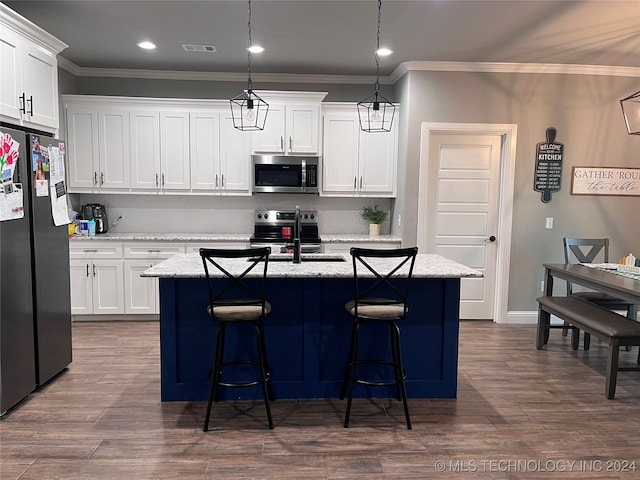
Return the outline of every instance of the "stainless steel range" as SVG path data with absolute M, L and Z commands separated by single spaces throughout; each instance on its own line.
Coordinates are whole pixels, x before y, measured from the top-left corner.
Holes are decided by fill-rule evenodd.
M 254 232 L 250 240 L 251 247 L 262 246 L 272 246 L 272 253 L 294 253 L 294 242 L 296 234 L 296 210 L 255 210 L 254 215 Z M 318 253 L 322 251 L 321 241 L 318 231 L 318 210 L 301 210 L 299 217 L 299 234 L 302 253 Z

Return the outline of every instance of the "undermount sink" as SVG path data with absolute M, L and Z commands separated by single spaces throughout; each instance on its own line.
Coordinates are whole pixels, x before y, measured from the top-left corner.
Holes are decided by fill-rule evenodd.
M 338 255 L 315 253 L 317 254 L 301 254 L 301 262 L 307 263 L 316 262 L 347 262 L 343 255 Z M 293 262 L 293 254 L 273 254 L 269 256 L 269 262 Z M 249 259 L 250 262 L 253 259 Z

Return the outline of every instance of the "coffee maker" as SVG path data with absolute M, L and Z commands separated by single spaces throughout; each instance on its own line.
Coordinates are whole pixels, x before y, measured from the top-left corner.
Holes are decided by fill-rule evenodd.
M 101 204 L 84 204 L 81 209 L 83 220 L 89 220 L 93 219 L 96 224 L 96 234 L 106 233 L 108 229 L 109 224 L 105 206 Z

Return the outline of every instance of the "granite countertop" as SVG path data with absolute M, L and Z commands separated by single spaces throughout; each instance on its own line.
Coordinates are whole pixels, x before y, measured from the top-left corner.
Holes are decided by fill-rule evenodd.
M 249 242 L 252 234 L 223 234 L 201 233 L 173 233 L 169 232 L 161 233 L 116 233 L 108 232 L 103 234 L 98 234 L 92 237 L 84 236 L 75 236 L 71 237 L 71 241 L 94 241 L 103 240 L 107 241 L 111 240 L 120 241 L 164 241 L 168 242 L 209 241 Z M 400 242 L 401 238 L 396 236 L 390 235 L 371 236 L 367 234 L 322 234 L 321 239 L 323 243 L 358 242 L 369 242 L 373 243 L 384 242 Z
M 301 278 L 351 278 L 353 274 L 353 267 L 351 262 L 350 255 L 334 254 L 302 254 L 303 263 L 295 264 L 289 261 L 280 261 L 291 257 L 293 255 L 279 254 L 274 254 L 269 257 L 268 277 Z M 482 277 L 482 273 L 463 265 L 435 254 L 418 254 L 414 270 L 413 276 L 420 278 L 451 278 Z M 176 255 L 159 263 L 143 272 L 140 276 L 147 277 L 172 278 L 205 278 L 201 257 L 197 253 Z M 238 274 L 246 269 L 248 262 L 244 259 L 226 259 L 223 264 L 231 273 Z M 393 261 L 382 259 L 377 259 L 382 269 L 385 264 Z M 259 269 L 253 271 L 251 276 L 260 276 Z M 344 261 L 334 261 L 338 259 Z

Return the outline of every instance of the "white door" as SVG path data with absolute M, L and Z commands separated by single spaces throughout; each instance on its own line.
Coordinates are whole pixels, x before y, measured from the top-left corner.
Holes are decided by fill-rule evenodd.
M 131 111 L 131 188 L 138 189 L 155 190 L 159 189 L 160 161 L 160 134 L 159 111 Z
M 357 188 L 358 166 L 358 152 L 359 126 L 357 114 L 326 113 L 324 117 L 324 129 L 322 171 L 323 194 L 340 194 L 355 195 Z
M 161 179 L 160 181 L 162 190 L 190 190 L 190 160 L 189 155 L 190 151 L 189 138 L 189 112 L 161 112 L 160 118 L 161 158 Z
M 24 118 L 30 122 L 49 127 L 58 128 L 58 71 L 56 57 L 43 52 L 34 46 L 25 46 L 25 54 L 23 58 L 23 74 L 24 90 L 27 100 L 27 111 Z
M 99 134 L 98 139 L 100 166 L 98 174 L 98 185 L 104 189 L 121 189 L 130 187 L 130 116 L 128 110 L 104 108 L 98 110 L 98 118 Z
M 83 260 L 70 260 L 70 290 L 71 314 L 93 314 L 91 263 Z
M 154 314 L 159 312 L 157 294 L 159 282 L 157 278 L 141 277 L 140 274 L 158 262 L 151 260 L 135 260 L 125 259 L 124 264 L 125 314 Z
M 287 105 L 285 125 L 286 128 L 285 149 L 288 153 L 299 154 L 314 154 L 318 152 L 318 146 L 320 109 L 320 105 Z
M 93 281 L 92 291 L 93 295 L 93 314 L 120 314 L 124 313 L 124 291 L 122 287 L 123 281 L 123 264 L 122 260 L 93 260 L 91 263 L 91 273 Z
M 0 83 L 0 115 L 5 115 L 13 118 L 19 121 L 21 117 L 21 110 L 26 108 L 21 97 L 23 93 L 23 81 L 21 51 L 22 40 L 19 36 L 8 29 L 3 28 L 0 43 L 0 65 L 2 65 L 2 75 Z
M 191 187 L 194 190 L 204 190 L 213 191 L 219 188 L 220 182 L 219 162 L 220 148 L 219 132 L 220 114 L 217 112 L 190 112 L 190 131 Z
M 251 138 L 248 134 L 233 127 L 233 119 L 230 112 L 226 112 L 220 115 L 220 189 L 223 194 L 230 194 L 249 195 L 251 192 Z
M 501 135 L 479 135 L 437 134 L 430 137 L 429 157 L 430 179 L 428 188 L 429 202 L 432 207 L 429 220 L 432 251 L 445 257 L 481 271 L 483 278 L 461 279 L 460 319 L 493 319 L 496 276 L 499 182 L 501 151 Z
M 70 191 L 98 188 L 99 180 L 98 114 L 95 107 L 78 105 L 68 107 L 66 112 L 67 130 L 68 167 L 67 172 Z

